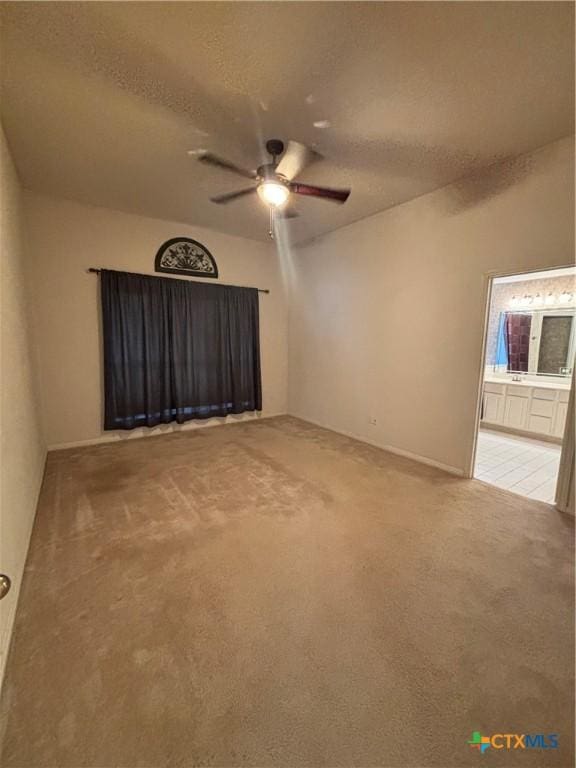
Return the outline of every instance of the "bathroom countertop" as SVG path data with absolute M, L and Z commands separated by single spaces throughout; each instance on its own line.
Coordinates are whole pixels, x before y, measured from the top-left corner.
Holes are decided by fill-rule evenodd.
M 488 375 L 484 377 L 484 382 L 512 385 L 517 386 L 534 387 L 547 389 L 564 390 L 570 390 L 570 379 L 556 382 L 544 381 L 538 381 L 526 379 L 522 379 L 522 381 L 513 381 L 511 377 L 490 376 Z

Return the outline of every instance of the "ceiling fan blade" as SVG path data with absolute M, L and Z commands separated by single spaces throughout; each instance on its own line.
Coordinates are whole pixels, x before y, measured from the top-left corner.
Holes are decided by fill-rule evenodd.
M 198 160 L 204 163 L 236 174 L 246 178 L 255 179 L 257 175 L 255 171 L 251 171 L 240 167 L 231 162 L 217 156 L 209 152 L 205 152 L 198 156 Z
M 213 203 L 223 204 L 228 203 L 234 200 L 256 192 L 257 187 L 252 187 L 246 188 L 234 192 L 226 193 L 209 198 Z
M 347 200 L 351 192 L 351 189 L 333 189 L 320 187 L 294 182 L 289 185 L 292 193 L 320 198 L 343 204 Z
M 287 179 L 291 181 L 306 167 L 323 158 L 320 154 L 303 144 L 296 141 L 290 140 L 284 153 L 276 168 L 276 172 L 282 175 Z

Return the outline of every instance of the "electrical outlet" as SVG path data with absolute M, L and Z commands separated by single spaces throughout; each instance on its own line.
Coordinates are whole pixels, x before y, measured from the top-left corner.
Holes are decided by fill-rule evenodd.
M 376 417 L 372 416 L 370 417 L 369 418 L 369 424 L 373 426 L 375 426 L 377 425 L 377 421 Z

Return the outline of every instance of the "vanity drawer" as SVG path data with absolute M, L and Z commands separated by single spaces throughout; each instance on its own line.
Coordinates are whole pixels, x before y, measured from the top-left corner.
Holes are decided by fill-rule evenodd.
M 555 404 L 553 401 L 540 399 L 533 399 L 531 403 L 530 412 L 531 415 L 543 417 L 552 418 L 554 411 Z
M 549 401 L 554 401 L 556 398 L 556 390 L 550 389 L 543 389 L 534 387 L 533 392 L 533 398 L 540 400 Z
M 559 396 L 558 398 L 559 402 L 563 403 L 567 403 L 569 401 L 569 397 L 570 391 L 568 390 L 559 390 L 558 392 Z
M 484 382 L 484 392 L 496 394 L 504 394 L 505 384 L 500 384 L 489 382 Z
M 540 416 L 530 415 L 528 422 L 528 430 L 534 432 L 542 434 L 550 434 L 552 430 L 552 419 Z
M 522 386 L 507 385 L 507 390 L 506 394 L 511 396 L 518 397 L 528 398 L 531 390 L 530 387 Z

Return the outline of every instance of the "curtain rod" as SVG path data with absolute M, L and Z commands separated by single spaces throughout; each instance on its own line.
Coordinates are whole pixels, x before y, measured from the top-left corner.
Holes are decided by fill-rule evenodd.
M 102 270 L 102 268 L 92 268 L 92 267 L 85 270 L 89 273 L 97 273 L 99 274 Z M 155 277 L 158 275 L 152 275 L 140 273 L 127 273 L 130 274 L 135 274 L 140 276 L 151 277 Z M 271 290 L 267 289 L 259 289 L 255 289 L 260 293 L 269 294 Z M 219 285 L 221 287 L 250 287 L 248 286 L 232 286 L 224 285 L 220 283 L 216 283 L 215 285 Z M 204 281 L 192 280 L 188 280 L 185 282 L 202 282 Z M 119 271 L 117 270 L 107 270 L 110 271 Z

